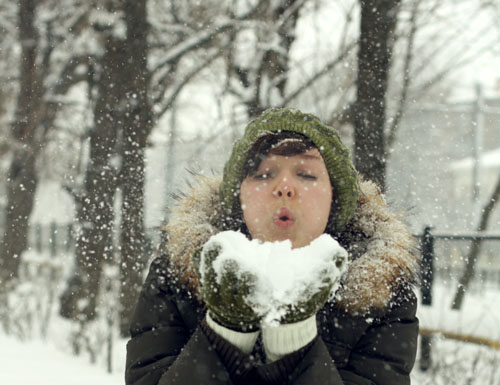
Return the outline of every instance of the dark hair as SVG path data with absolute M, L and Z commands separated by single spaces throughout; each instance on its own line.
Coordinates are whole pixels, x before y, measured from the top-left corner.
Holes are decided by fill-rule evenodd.
M 316 147 L 310 139 L 303 135 L 298 133 L 286 131 L 275 133 L 270 133 L 258 139 L 250 151 L 244 168 L 241 177 L 241 181 L 249 175 L 254 175 L 257 171 L 260 164 L 265 157 L 270 154 L 284 156 L 294 156 L 302 154 L 311 149 Z

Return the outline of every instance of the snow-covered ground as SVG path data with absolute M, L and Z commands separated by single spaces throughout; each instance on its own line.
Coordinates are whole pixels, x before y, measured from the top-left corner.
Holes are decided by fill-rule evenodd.
M 111 374 L 107 373 L 107 369 L 98 364 L 91 365 L 87 359 L 69 354 L 57 348 L 49 341 L 33 340 L 22 342 L 15 338 L 0 334 L 0 384 L 5 385 L 124 385 L 123 364 L 116 368 Z M 125 345 L 122 344 L 122 351 Z
M 24 341 L 7 336 L 0 331 L 0 384 L 5 385 L 113 385 L 124 384 L 125 339 L 114 341 L 112 360 L 112 374 L 108 373 L 107 363 L 103 354 L 93 365 L 86 354 L 76 356 L 71 353 L 70 343 L 64 340 L 68 334 L 68 327 L 65 321 L 54 317 L 47 337 L 43 341 L 41 337 L 33 337 Z M 469 384 L 496 385 L 500 384 L 500 350 L 477 345 L 449 340 L 436 335 L 432 354 L 434 367 L 425 373 L 418 370 L 418 361 L 412 375 L 412 385 L 430 385 Z M 458 312 L 449 310 L 453 292 L 451 288 L 437 287 L 434 293 L 434 303 L 432 307 L 419 306 L 419 316 L 422 327 L 487 338 L 500 343 L 500 308 L 498 298 L 500 290 L 490 289 L 483 293 L 474 293 L 466 297 L 462 310 Z
M 412 375 L 412 384 L 417 385 L 467 385 L 471 384 L 492 385 L 500 385 L 500 349 L 498 349 L 500 341 L 500 303 L 499 299 L 500 289 L 500 281 L 481 292 L 476 291 L 467 293 L 460 311 L 450 310 L 456 285 L 438 286 L 433 291 L 433 306 L 419 306 L 418 313 L 421 329 L 437 330 L 454 335 L 467 336 L 477 339 L 482 339 L 496 344 L 496 348 L 449 339 L 440 334 L 433 337 L 432 358 L 432 367 L 426 372 L 420 372 L 418 361 Z

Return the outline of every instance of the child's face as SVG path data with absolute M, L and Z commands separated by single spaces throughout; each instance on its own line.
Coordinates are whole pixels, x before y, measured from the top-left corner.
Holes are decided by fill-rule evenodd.
M 324 161 L 317 149 L 313 148 L 301 154 L 293 156 L 283 156 L 270 154 L 263 159 L 254 175 L 248 175 L 243 181 L 240 188 L 240 200 L 245 222 L 252 238 L 264 241 L 291 240 L 293 248 L 303 247 L 322 234 L 326 227 L 330 211 L 332 199 L 332 191 L 328 173 Z

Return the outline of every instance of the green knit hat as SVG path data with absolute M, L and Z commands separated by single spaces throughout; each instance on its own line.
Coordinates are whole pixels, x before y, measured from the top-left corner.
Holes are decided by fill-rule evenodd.
M 327 228 L 335 232 L 342 231 L 353 215 L 356 207 L 359 194 L 358 175 L 349 157 L 349 151 L 341 141 L 337 131 L 333 128 L 323 124 L 315 115 L 303 113 L 295 109 L 287 108 L 266 110 L 256 119 L 249 123 L 242 138 L 235 143 L 232 153 L 224 168 L 223 180 L 220 186 L 220 198 L 226 215 L 230 217 L 241 214 L 239 195 L 239 188 L 241 183 L 243 171 L 255 143 L 265 135 L 287 131 L 301 134 L 310 139 L 318 149 L 322 156 L 329 174 L 333 192 L 332 211 L 329 219 L 334 223 L 328 223 Z

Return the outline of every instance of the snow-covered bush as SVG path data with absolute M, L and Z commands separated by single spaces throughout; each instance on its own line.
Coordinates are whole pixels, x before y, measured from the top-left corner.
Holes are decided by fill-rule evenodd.
M 0 293 L 0 327 L 6 335 L 13 336 L 21 340 L 40 339 L 48 339 L 55 340 L 62 350 L 73 354 L 87 356 L 90 362 L 94 363 L 99 362 L 106 366 L 111 372 L 112 364 L 113 346 L 118 337 L 117 307 L 116 309 L 119 282 L 118 278 L 119 274 L 117 266 L 105 266 L 103 273 L 103 284 L 99 297 L 97 310 L 99 315 L 90 322 L 75 322 L 64 319 L 59 316 L 59 298 L 66 284 L 66 279 L 69 273 L 71 255 L 62 254 L 53 257 L 48 253 L 39 253 L 31 250 L 23 254 L 17 285 L 13 285 L 14 289 L 7 293 Z
M 416 369 L 412 372 L 412 383 L 418 385 L 495 385 L 500 384 L 500 350 L 475 344 L 447 339 L 443 337 L 435 336 L 432 342 L 432 366 L 428 371 L 423 372 L 418 369 L 418 361 Z
M 2 314 L 2 325 L 6 334 L 15 335 L 22 340 L 40 336 L 45 339 L 57 303 L 58 289 L 63 273 L 64 260 L 67 256 L 61 255 L 52 258 L 48 253 L 40 254 L 30 251 L 24 253 L 18 278 L 19 282 L 12 291 L 4 295 L 1 308 Z

